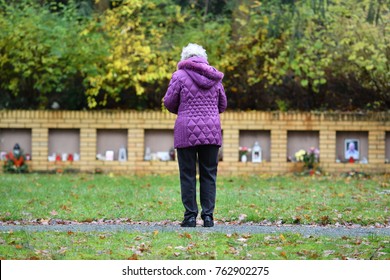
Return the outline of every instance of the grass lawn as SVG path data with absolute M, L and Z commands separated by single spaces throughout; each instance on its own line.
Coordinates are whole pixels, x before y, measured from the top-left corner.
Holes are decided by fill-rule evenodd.
M 56 219 L 87 221 L 107 219 L 112 220 L 123 218 L 135 221 L 144 221 L 181 220 L 183 215 L 183 207 L 181 203 L 179 181 L 177 176 L 155 176 L 139 177 L 95 175 L 40 175 L 36 174 L 22 175 L 9 175 L 1 174 L 0 179 L 0 221 L 15 220 Z M 232 222 L 240 220 L 259 222 L 266 220 L 272 222 L 279 222 L 291 224 L 317 224 L 354 223 L 363 225 L 390 224 L 390 197 L 388 192 L 390 188 L 390 177 L 380 176 L 369 179 L 356 179 L 337 177 L 320 177 L 272 176 L 252 177 L 220 177 L 217 186 L 217 198 L 215 218 L 220 221 Z
M 274 234 L 270 235 L 258 234 L 231 234 L 192 232 L 152 232 L 148 233 L 108 232 L 9 232 L 0 233 L 0 259 L 53 259 L 58 260 L 65 259 L 122 260 L 131 259 L 160 260 L 173 260 L 177 259 L 184 260 L 259 260 L 263 259 L 278 260 L 288 259 L 293 260 L 332 259 L 376 259 L 390 259 L 390 237 L 373 236 L 363 237 L 345 237 L 339 238 L 308 236 L 303 236 L 299 234 Z
M 186 233 L 174 232 L 135 233 L 117 232 L 15 232 L 0 232 L 0 258 L 7 259 L 346 259 L 350 258 L 367 259 L 390 259 L 390 238 L 385 236 L 345 237 L 340 238 L 303 236 L 298 234 L 275 234 L 271 235 L 257 234 L 234 234 L 191 232 Z M 0 174 L 0 221 L 7 224 L 11 221 L 33 222 L 52 219 L 85 222 L 110 220 L 153 221 L 181 221 L 183 213 L 178 176 L 151 176 L 141 177 L 76 174 L 46 175 L 39 174 L 15 175 Z M 248 222 L 327 225 L 334 224 L 390 225 L 390 201 L 389 197 L 390 181 L 388 176 L 375 176 L 371 178 L 347 178 L 339 176 L 309 177 L 283 176 L 265 176 L 247 177 L 219 177 L 217 187 L 217 202 L 215 214 L 216 221 L 233 223 Z

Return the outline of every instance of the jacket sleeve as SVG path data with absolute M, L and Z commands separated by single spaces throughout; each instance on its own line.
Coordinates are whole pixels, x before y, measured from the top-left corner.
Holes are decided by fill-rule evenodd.
M 180 103 L 180 93 L 181 87 L 180 82 L 176 74 L 174 72 L 171 79 L 166 93 L 164 97 L 164 105 L 170 113 L 178 114 L 178 110 Z
M 227 106 L 227 99 L 223 85 L 221 84 L 219 89 L 218 104 L 219 113 L 223 113 L 226 110 Z

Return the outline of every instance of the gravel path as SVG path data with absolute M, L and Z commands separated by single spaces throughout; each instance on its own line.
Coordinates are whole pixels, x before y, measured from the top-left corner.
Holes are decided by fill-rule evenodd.
M 230 234 L 236 233 L 241 234 L 263 234 L 298 233 L 307 236 L 329 236 L 333 237 L 352 236 L 368 236 L 373 235 L 390 236 L 390 228 L 358 227 L 304 226 L 292 225 L 274 226 L 252 225 L 230 225 L 218 224 L 211 228 L 204 228 L 199 225 L 195 228 L 182 228 L 176 224 L 161 225 L 156 224 L 75 224 L 73 225 L 0 225 L 0 232 L 17 231 L 42 232 L 44 231 L 73 232 L 115 232 L 119 231 L 136 232 L 151 232 L 155 231 L 164 232 L 187 232 L 191 231 L 211 233 L 216 232 Z

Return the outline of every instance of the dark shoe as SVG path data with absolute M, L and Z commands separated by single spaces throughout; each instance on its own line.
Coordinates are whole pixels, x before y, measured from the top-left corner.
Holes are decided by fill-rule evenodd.
M 204 219 L 204 225 L 202 226 L 207 227 L 212 227 L 214 226 L 214 222 L 212 217 L 208 216 L 207 215 Z
M 195 217 L 191 217 L 187 219 L 184 219 L 181 224 L 181 227 L 196 227 L 196 219 Z

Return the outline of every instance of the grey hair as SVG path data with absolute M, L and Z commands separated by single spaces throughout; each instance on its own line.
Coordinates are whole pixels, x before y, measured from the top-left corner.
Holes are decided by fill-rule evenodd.
M 201 46 L 196 44 L 190 43 L 185 47 L 184 46 L 181 55 L 181 61 L 182 61 L 194 56 L 199 56 L 205 58 L 207 61 L 207 57 L 206 50 Z

